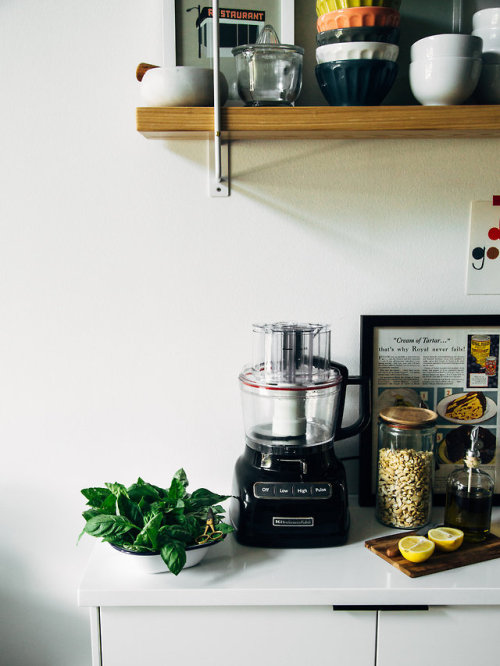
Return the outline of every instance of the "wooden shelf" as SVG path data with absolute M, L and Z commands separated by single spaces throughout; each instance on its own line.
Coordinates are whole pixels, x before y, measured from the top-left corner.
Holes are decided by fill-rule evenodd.
M 222 139 L 318 139 L 427 138 L 471 138 L 500 137 L 500 105 L 469 106 L 440 107 L 428 106 L 331 107 L 224 107 L 221 111 Z M 213 107 L 139 107 L 137 111 L 137 130 L 148 138 L 164 139 L 209 138 L 213 132 Z

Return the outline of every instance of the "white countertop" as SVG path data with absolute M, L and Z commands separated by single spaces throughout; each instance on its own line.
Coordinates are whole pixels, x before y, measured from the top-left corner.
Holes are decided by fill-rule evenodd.
M 382 526 L 375 520 L 373 508 L 361 508 L 351 505 L 351 526 L 348 544 L 339 547 L 304 549 L 271 549 L 246 547 L 237 543 L 232 535 L 211 549 L 200 565 L 182 571 L 177 577 L 169 573 L 155 574 L 135 574 L 126 569 L 125 557 L 101 541 L 96 544 L 78 590 L 79 606 L 198 606 L 267 605 L 500 605 L 500 558 L 418 578 L 410 578 L 364 547 L 365 540 L 397 532 Z M 493 511 L 492 532 L 500 535 L 500 507 Z M 443 508 L 436 508 L 435 520 L 442 519 Z

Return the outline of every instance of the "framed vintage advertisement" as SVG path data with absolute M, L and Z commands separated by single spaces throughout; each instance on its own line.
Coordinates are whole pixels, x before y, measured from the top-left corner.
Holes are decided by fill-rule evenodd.
M 498 406 L 499 398 L 498 361 L 500 334 L 500 315 L 432 315 L 412 316 L 371 315 L 361 317 L 361 374 L 371 379 L 372 424 L 361 435 L 360 452 L 359 502 L 363 506 L 374 505 L 377 477 L 378 415 L 381 409 L 395 405 L 426 406 L 438 414 L 435 452 L 434 501 L 436 505 L 444 505 L 446 482 L 448 475 L 463 464 L 463 456 L 469 445 L 472 426 L 479 425 L 479 444 L 482 466 L 495 480 L 494 504 L 500 504 L 500 462 Z
M 228 104 L 241 103 L 236 87 L 236 68 L 232 48 L 241 44 L 255 43 L 264 25 L 271 24 L 277 33 L 281 43 L 294 44 L 294 0 L 219 0 L 220 70 L 228 80 L 229 94 Z M 196 5 L 190 0 L 163 0 L 163 50 L 164 66 L 186 65 L 212 68 L 212 1 L 208 0 Z

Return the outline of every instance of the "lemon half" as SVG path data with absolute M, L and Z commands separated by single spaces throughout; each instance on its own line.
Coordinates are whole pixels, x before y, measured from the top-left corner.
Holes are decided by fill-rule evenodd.
M 428 559 L 433 553 L 435 549 L 435 543 L 427 538 L 420 536 L 408 536 L 399 540 L 398 547 L 403 557 L 412 562 L 419 563 Z
M 464 538 L 464 532 L 458 529 L 449 527 L 442 527 L 429 530 L 428 535 L 428 539 L 435 543 L 438 549 L 444 551 L 455 551 L 462 545 Z

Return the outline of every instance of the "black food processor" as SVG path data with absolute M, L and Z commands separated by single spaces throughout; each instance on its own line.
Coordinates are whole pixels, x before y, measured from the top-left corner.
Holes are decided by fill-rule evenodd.
M 349 377 L 346 367 L 330 361 L 330 329 L 327 325 L 304 323 L 281 322 L 254 326 L 254 362 L 243 369 L 239 376 L 246 438 L 245 450 L 236 463 L 231 514 L 238 542 L 248 545 L 270 547 L 315 547 L 341 545 L 347 540 L 349 525 L 348 498 L 345 469 L 334 453 L 334 441 L 350 437 L 360 432 L 369 422 L 369 396 L 367 384 L 361 377 Z M 360 384 L 360 417 L 355 424 L 342 429 L 342 418 L 347 384 Z

